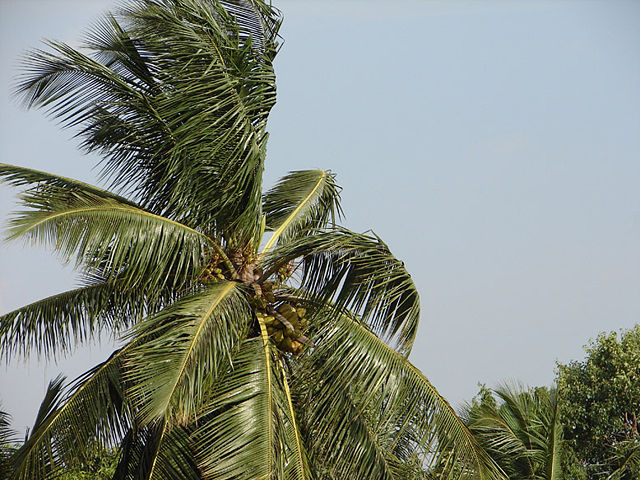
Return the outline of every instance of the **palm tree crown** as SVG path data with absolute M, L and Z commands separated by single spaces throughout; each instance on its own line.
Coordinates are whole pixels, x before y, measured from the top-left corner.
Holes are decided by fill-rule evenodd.
M 501 386 L 493 391 L 498 399 L 499 405 L 492 393 L 483 387 L 481 400 L 468 407 L 465 415 L 467 424 L 478 440 L 509 477 L 514 480 L 557 480 L 565 478 L 562 470 L 563 454 L 562 427 L 560 422 L 557 389 L 537 388 L 528 390 L 518 386 Z
M 438 461 L 452 477 L 495 478 L 499 472 L 446 401 L 407 359 L 417 330 L 420 298 L 408 272 L 374 233 L 358 234 L 336 225 L 341 216 L 340 189 L 332 172 L 315 170 L 292 171 L 264 195 L 262 187 L 268 115 L 275 102 L 275 79 L 272 62 L 278 50 L 279 11 L 260 0 L 132 0 L 114 16 L 108 16 L 84 38 L 89 55 L 61 43 L 49 42 L 49 49 L 28 54 L 19 90 L 28 105 L 43 107 L 67 126 L 78 128 L 83 148 L 103 155 L 102 173 L 112 192 L 67 178 L 0 163 L 0 178 L 25 190 L 21 198 L 24 209 L 12 217 L 8 236 L 50 244 L 65 261 L 74 261 L 85 283 L 79 288 L 24 307 L 0 317 L 0 344 L 6 357 L 33 352 L 53 357 L 106 330 L 121 340 L 121 348 L 63 390 L 56 390 L 14 461 L 14 479 L 50 478 L 83 457 L 81 445 L 101 444 L 119 449 L 116 479 L 397 479 L 428 472 L 430 463 Z

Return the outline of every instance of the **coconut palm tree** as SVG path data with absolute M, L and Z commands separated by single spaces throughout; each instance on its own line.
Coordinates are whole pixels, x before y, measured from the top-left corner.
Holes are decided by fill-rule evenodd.
M 84 41 L 89 54 L 58 42 L 27 55 L 19 89 L 28 106 L 43 107 L 66 126 L 78 127 L 83 149 L 102 154 L 102 173 L 109 190 L 48 173 L 2 164 L 0 174 L 4 181 L 25 189 L 20 200 L 24 208 L 11 219 L 8 237 L 50 244 L 65 261 L 74 261 L 84 282 L 80 288 L 50 297 L 0 317 L 0 342 L 5 357 L 35 353 L 49 357 L 66 353 L 77 344 L 109 331 L 122 346 L 55 397 L 15 458 L 14 479 L 52 478 L 83 456 L 83 444 L 119 448 L 115 479 L 400 479 L 410 463 L 425 471 L 446 452 L 447 471 L 466 478 L 496 478 L 499 472 L 446 401 L 408 359 L 419 320 L 419 294 L 404 265 L 374 233 L 355 233 L 335 224 L 341 218 L 340 189 L 332 172 L 316 170 L 292 171 L 265 194 L 262 188 L 269 112 L 275 101 L 275 80 L 272 62 L 278 49 L 280 14 L 261 0 L 133 0 L 92 28 Z
M 493 391 L 497 397 L 499 404 L 483 386 L 483 399 L 469 407 L 465 415 L 467 423 L 478 440 L 487 450 L 492 457 L 508 475 L 510 479 L 525 480 L 558 480 L 562 478 L 561 462 L 563 453 L 562 446 L 562 429 L 558 413 L 557 389 L 538 388 L 529 390 L 514 386 L 502 386 Z

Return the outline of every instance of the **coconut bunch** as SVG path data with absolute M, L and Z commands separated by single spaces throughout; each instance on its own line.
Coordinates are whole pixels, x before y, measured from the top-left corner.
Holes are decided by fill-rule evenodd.
M 221 279 L 219 280 L 226 279 L 222 269 L 218 264 L 212 263 L 204 268 L 201 278 L 203 282 L 209 282 L 215 279 Z
M 209 253 L 211 259 L 208 264 L 204 268 L 200 276 L 200 280 L 204 283 L 206 283 L 217 280 L 223 280 L 229 277 L 229 270 L 221 256 L 215 253 Z
M 302 307 L 297 307 L 289 303 L 283 302 L 276 309 L 270 303 L 264 311 L 257 311 L 256 314 L 261 321 L 265 324 L 268 334 L 280 351 L 297 355 L 301 353 L 308 340 L 304 333 L 310 323 L 306 317 L 306 309 Z
M 253 307 L 259 322 L 264 324 L 270 337 L 280 351 L 297 355 L 301 353 L 305 344 L 309 343 L 304 333 L 310 324 L 306 316 L 306 309 L 290 301 L 276 297 L 273 290 L 276 283 L 269 281 L 265 281 L 259 285 L 253 284 L 256 294 L 253 300 Z

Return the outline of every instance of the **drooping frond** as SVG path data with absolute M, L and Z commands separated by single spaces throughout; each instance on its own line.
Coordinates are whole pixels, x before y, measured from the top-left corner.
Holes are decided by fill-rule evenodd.
M 42 186 L 56 187 L 60 190 L 66 192 L 72 192 L 77 191 L 86 193 L 100 198 L 111 199 L 123 204 L 127 204 L 136 207 L 134 203 L 125 198 L 108 191 L 80 181 L 69 178 L 32 169 L 6 164 L 0 163 L 0 181 L 18 187 L 30 185 L 33 188 L 42 190 Z
M 98 337 L 101 332 L 107 332 L 115 336 L 142 317 L 145 312 L 154 311 L 163 298 L 158 299 L 157 292 L 146 292 L 141 289 L 123 289 L 123 282 L 117 279 L 111 282 L 102 282 L 86 286 L 49 297 L 0 316 L 0 350 L 7 360 L 14 358 L 16 354 L 26 356 L 33 350 L 48 358 L 60 353 L 68 353 L 79 343 Z
M 188 0 L 143 0 L 123 9 L 119 18 L 108 17 L 94 28 L 87 40 L 87 46 L 96 56 L 86 55 L 64 44 L 49 42 L 52 52 L 34 51 L 25 60 L 25 72 L 19 87 L 28 105 L 44 106 L 67 125 L 79 125 L 86 150 L 101 152 L 105 157 L 103 172 L 116 185 L 130 192 L 145 209 L 218 235 L 223 229 L 246 232 L 240 235 L 250 239 L 260 217 L 261 181 L 267 137 L 265 128 L 268 114 L 275 102 L 275 78 L 271 63 L 277 48 L 278 13 L 262 1 L 195 2 Z
M 116 352 L 106 361 L 79 377 L 65 394 L 62 393 L 62 381 L 58 380 L 51 386 L 43 403 L 34 427 L 24 445 L 19 449 L 14 458 L 15 469 L 11 480 L 43 480 L 83 456 L 83 450 L 78 447 L 96 442 L 113 447 L 123 437 L 129 422 L 129 415 L 123 403 L 123 391 L 121 381 L 122 358 L 127 347 Z
M 0 452 L 5 453 L 1 449 L 7 447 L 15 441 L 15 432 L 11 429 L 11 425 L 10 420 L 11 416 L 6 412 L 4 411 L 2 403 L 0 401 Z
M 299 378 L 295 387 L 299 396 L 307 399 L 302 405 L 298 405 L 298 415 L 305 427 L 305 438 L 310 454 L 312 470 L 325 473 L 326 478 L 352 480 L 367 478 L 382 480 L 395 480 L 393 465 L 387 460 L 394 452 L 385 450 L 384 445 L 378 443 L 375 430 L 362 406 L 355 404 L 348 387 L 338 388 L 335 381 L 318 376 L 313 376 L 313 372 L 303 371 L 304 378 Z M 324 389 L 331 389 L 331 394 L 324 395 L 320 388 L 313 386 L 309 387 L 306 383 L 314 383 Z M 322 420 L 326 413 L 333 410 L 330 420 Z
M 266 215 L 267 228 L 274 232 L 263 251 L 263 256 L 277 241 L 286 242 L 302 234 L 311 234 L 318 230 L 334 224 L 336 219 L 341 217 L 342 211 L 339 201 L 341 188 L 335 183 L 335 175 L 328 171 L 315 170 L 292 171 L 264 195 L 263 210 Z
M 202 424 L 195 436 L 197 456 L 204 478 L 220 480 L 239 480 L 296 478 L 284 475 L 287 469 L 281 447 L 284 442 L 282 427 L 283 420 L 277 398 L 283 393 L 278 381 L 277 358 L 265 331 L 262 335 L 245 341 L 226 375 L 221 378 L 211 395 L 211 401 L 204 414 L 211 419 Z
M 376 235 L 358 234 L 343 228 L 299 238 L 276 248 L 268 258 L 266 263 L 278 266 L 289 260 L 301 259 L 301 287 L 323 302 L 334 302 L 337 308 L 347 308 L 358 315 L 376 332 L 396 346 L 405 354 L 409 353 L 417 331 L 420 309 L 418 291 L 403 262 L 395 258 L 385 243 Z
M 546 425 L 544 432 L 538 435 L 538 444 L 542 443 L 545 447 L 544 460 L 544 480 L 560 480 L 564 478 L 562 470 L 562 447 L 563 443 L 562 426 L 560 418 L 559 405 L 558 390 L 555 389 L 547 393 L 539 393 L 545 406 L 541 413 L 542 422 Z
M 421 453 L 424 465 L 434 464 L 448 454 L 451 458 L 442 473 L 444 478 L 468 478 L 491 479 L 501 478 L 500 471 L 477 443 L 463 422 L 446 401 L 416 367 L 380 339 L 354 316 L 328 307 L 314 322 L 322 326 L 312 339 L 316 345 L 311 354 L 305 357 L 296 378 L 300 382 L 295 388 L 309 389 L 309 401 L 306 406 L 310 411 L 305 417 L 315 449 L 339 454 L 328 459 L 338 478 L 344 473 L 349 478 L 364 478 L 365 472 L 389 478 L 393 469 L 389 463 L 385 474 L 384 454 L 373 457 L 370 448 L 355 448 L 351 442 L 376 443 L 380 452 L 387 451 L 397 456 L 399 452 L 395 447 L 409 438 L 411 451 Z M 350 415 L 361 423 L 345 421 L 343 417 Z
M 10 222 L 9 239 L 23 238 L 53 246 L 66 262 L 75 259 L 77 265 L 94 272 L 99 272 L 106 280 L 121 279 L 126 287 L 148 288 L 183 287 L 189 283 L 205 260 L 207 247 L 212 244 L 211 240 L 201 233 L 177 222 L 111 199 L 99 198 L 87 193 L 61 190 L 56 187 L 44 187 L 44 189 L 25 193 L 22 198 L 24 205 L 31 209 L 16 213 Z
M 237 282 L 220 281 L 209 286 L 203 291 L 182 299 L 163 311 L 139 324 L 132 334 L 141 339 L 127 358 L 126 377 L 131 386 L 128 393 L 138 409 L 138 418 L 142 425 L 161 418 L 176 420 L 183 424 L 193 419 L 212 382 L 227 368 L 235 351 L 246 335 L 251 314 L 247 303 Z

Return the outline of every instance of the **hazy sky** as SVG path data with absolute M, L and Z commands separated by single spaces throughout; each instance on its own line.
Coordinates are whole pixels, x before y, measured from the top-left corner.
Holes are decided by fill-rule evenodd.
M 360 231 L 372 228 L 408 266 L 422 295 L 422 322 L 411 359 L 455 407 L 475 394 L 479 380 L 492 386 L 512 378 L 534 386 L 553 382 L 555 362 L 583 358 L 582 346 L 599 332 L 631 327 L 640 317 L 640 2 L 606 1 L 471 2 L 282 0 L 275 3 L 284 11 L 284 45 L 276 61 L 279 100 L 270 117 L 266 181 L 268 185 L 291 169 L 329 168 L 338 174 L 349 228 Z M 116 1 L 0 0 L 0 160 L 95 182 L 94 158 L 78 153 L 72 131 L 63 131 L 39 111 L 25 112 L 9 96 L 20 52 L 39 45 L 41 37 L 75 43 L 92 20 Z M 44 250 L 8 244 L 0 246 L 0 314 L 75 286 L 74 274 Z M 62 371 L 72 378 L 108 356 L 109 345 L 89 347 L 59 364 L 31 361 L 0 366 L 0 398 L 19 429 L 31 424 L 48 381 Z M 14 191 L 0 185 L 0 218 L 4 221 L 12 207 Z

